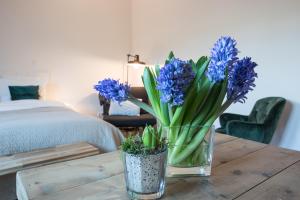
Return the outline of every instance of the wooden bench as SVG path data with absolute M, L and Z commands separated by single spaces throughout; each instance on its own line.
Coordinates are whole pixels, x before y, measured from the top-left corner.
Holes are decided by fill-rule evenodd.
M 42 166 L 59 162 L 71 160 L 85 157 L 100 154 L 99 149 L 87 143 L 83 142 L 82 143 L 65 145 L 61 145 L 54 147 L 32 151 L 33 152 L 20 153 L 12 155 L 0 157 L 0 199 L 4 199 L 8 200 L 12 199 L 16 199 L 15 186 L 15 176 L 16 172 L 22 170 Z
M 161 199 L 170 200 L 194 200 L 198 199 L 205 200 L 233 200 L 300 200 L 300 152 L 280 148 L 247 140 L 235 138 L 227 135 L 220 134 L 216 134 L 213 163 L 212 164 L 212 176 L 208 177 L 191 177 L 167 178 L 166 195 Z M 17 173 L 17 192 L 19 200 L 72 200 L 93 199 L 110 200 L 114 199 L 123 200 L 128 200 L 123 171 L 124 171 L 119 151 L 113 152 L 56 164 L 44 166 L 36 169 L 23 170 Z

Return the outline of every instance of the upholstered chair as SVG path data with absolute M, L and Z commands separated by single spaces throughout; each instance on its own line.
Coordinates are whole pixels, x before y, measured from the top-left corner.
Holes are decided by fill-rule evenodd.
M 280 117 L 284 108 L 286 101 L 283 97 L 268 97 L 259 100 L 256 102 L 249 116 L 227 113 L 222 114 L 219 119 L 221 127 L 215 131 L 218 132 L 238 137 L 251 140 L 268 144 L 271 140 L 279 122 Z
M 156 124 L 156 120 L 153 116 L 142 109 L 140 111 L 140 116 L 134 116 L 114 115 L 109 115 L 109 112 L 110 102 L 100 95 L 99 94 L 99 99 L 100 103 L 103 107 L 103 112 L 102 117 L 103 115 L 103 120 L 108 122 L 116 126 L 116 127 L 123 128 L 134 127 L 132 128 L 144 127 L 147 125 L 154 125 Z M 135 97 L 139 99 L 143 99 L 141 100 L 149 105 L 148 97 L 144 87 L 132 87 L 131 90 L 131 94 Z

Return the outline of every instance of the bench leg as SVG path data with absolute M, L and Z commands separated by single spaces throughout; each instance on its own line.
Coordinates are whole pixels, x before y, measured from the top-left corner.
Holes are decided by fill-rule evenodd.
M 0 177 L 0 200 L 15 200 L 17 199 L 16 192 L 16 175 L 14 172 L 13 174 L 9 174 L 1 176 Z

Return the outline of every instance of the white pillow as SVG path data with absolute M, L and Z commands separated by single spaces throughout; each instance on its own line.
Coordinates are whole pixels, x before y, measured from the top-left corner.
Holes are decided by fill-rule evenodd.
M 11 101 L 11 97 L 9 89 L 8 85 L 9 86 L 20 86 L 37 85 L 39 86 L 39 90 L 40 98 L 42 99 L 46 99 L 44 98 L 46 95 L 46 81 L 35 77 L 28 77 L 14 76 L 10 76 L 8 77 L 4 77 L 0 78 L 0 102 L 4 102 Z
M 134 116 L 140 116 L 140 108 L 131 102 L 129 101 L 125 101 L 120 103 L 112 101 L 110 104 L 109 113 L 109 115 L 117 115 Z

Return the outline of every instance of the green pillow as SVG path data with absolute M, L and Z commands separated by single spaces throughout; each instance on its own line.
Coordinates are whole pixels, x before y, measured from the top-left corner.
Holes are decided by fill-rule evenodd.
M 39 94 L 39 86 L 9 86 L 9 88 L 11 96 L 11 100 L 15 100 L 30 99 L 39 99 L 40 95 Z

